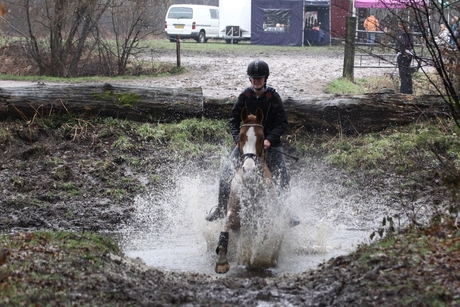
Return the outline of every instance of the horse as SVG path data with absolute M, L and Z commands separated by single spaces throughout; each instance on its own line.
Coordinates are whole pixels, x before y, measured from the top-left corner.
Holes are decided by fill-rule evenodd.
M 270 229 L 274 229 L 273 217 L 280 216 L 277 212 L 279 208 L 277 200 L 275 185 L 270 170 L 265 161 L 264 142 L 263 111 L 258 107 L 255 114 L 249 114 L 248 108 L 244 107 L 241 113 L 241 122 L 238 145 L 241 159 L 239 167 L 232 180 L 229 198 L 227 205 L 227 212 L 223 229 L 220 233 L 216 250 L 217 258 L 215 265 L 215 272 L 221 274 L 227 273 L 230 267 L 227 257 L 230 230 L 240 232 L 240 250 L 238 262 L 251 268 L 268 268 L 276 265 L 282 240 L 281 232 L 275 229 L 276 235 L 270 235 Z M 271 246 L 266 245 L 270 241 Z M 255 247 L 260 248 L 258 252 Z

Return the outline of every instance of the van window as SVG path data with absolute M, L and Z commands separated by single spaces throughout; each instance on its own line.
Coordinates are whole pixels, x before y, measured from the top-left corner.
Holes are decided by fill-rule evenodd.
M 219 11 L 216 9 L 210 9 L 211 17 L 211 19 L 219 19 Z
M 170 9 L 168 16 L 168 18 L 173 19 L 192 19 L 193 17 L 193 12 L 192 8 L 184 7 L 174 7 Z

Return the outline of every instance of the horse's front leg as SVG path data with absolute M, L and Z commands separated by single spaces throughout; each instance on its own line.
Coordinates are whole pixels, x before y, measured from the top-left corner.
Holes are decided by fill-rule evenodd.
M 215 265 L 215 272 L 221 274 L 223 274 L 229 271 L 230 267 L 227 257 L 226 258 L 227 253 L 229 237 L 229 233 L 228 231 L 224 231 L 220 233 L 218 244 L 218 247 L 216 248 L 217 258 Z
M 215 273 L 223 274 L 229 271 L 230 267 L 227 257 L 229 237 L 229 233 L 230 229 L 239 229 L 240 225 L 239 210 L 240 212 L 240 204 L 239 199 L 236 193 L 236 189 L 238 185 L 237 180 L 234 179 L 232 182 L 232 188 L 230 193 L 229 200 L 227 207 L 227 214 L 224 229 L 220 234 L 217 249 L 216 247 L 217 259 L 215 266 Z

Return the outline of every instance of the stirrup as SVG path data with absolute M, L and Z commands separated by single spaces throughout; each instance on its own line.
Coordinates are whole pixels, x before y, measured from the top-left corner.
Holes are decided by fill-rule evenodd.
M 292 228 L 299 225 L 301 221 L 297 214 L 293 211 L 292 210 L 288 210 L 287 212 L 288 224 L 289 227 Z
M 290 228 L 294 227 L 300 224 L 300 219 L 297 217 L 289 217 L 289 219 L 288 224 Z
M 221 209 L 217 206 L 212 209 L 211 209 L 210 213 L 206 215 L 205 219 L 210 222 L 220 219 L 224 217 L 224 215 Z

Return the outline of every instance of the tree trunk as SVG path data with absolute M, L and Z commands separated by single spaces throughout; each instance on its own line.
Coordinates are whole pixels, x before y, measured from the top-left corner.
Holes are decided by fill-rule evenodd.
M 293 124 L 302 125 L 310 131 L 318 131 L 335 133 L 356 134 L 379 131 L 392 126 L 399 126 L 424 120 L 429 118 L 444 117 L 451 117 L 451 112 L 448 106 L 441 97 L 436 95 L 412 96 L 403 95 L 392 93 L 377 93 L 355 96 L 332 96 L 316 97 L 315 99 L 298 101 L 289 99 L 284 102 L 288 117 L 288 121 Z
M 235 99 L 215 99 L 203 97 L 201 88 L 157 88 L 151 87 L 117 86 L 106 84 L 104 85 L 40 85 L 24 87 L 0 88 L 0 118 L 20 118 L 27 120 L 57 114 L 68 114 L 74 116 L 102 116 L 146 122 L 174 122 L 189 118 L 197 118 L 228 119 Z M 295 100 L 290 98 L 284 101 L 287 116 L 291 127 L 305 127 L 308 131 L 351 134 L 357 134 L 381 130 L 393 125 L 398 126 L 429 118 L 450 116 L 450 110 L 440 96 L 412 96 L 395 94 L 391 92 L 378 93 L 355 96 L 318 95 L 307 99 Z

